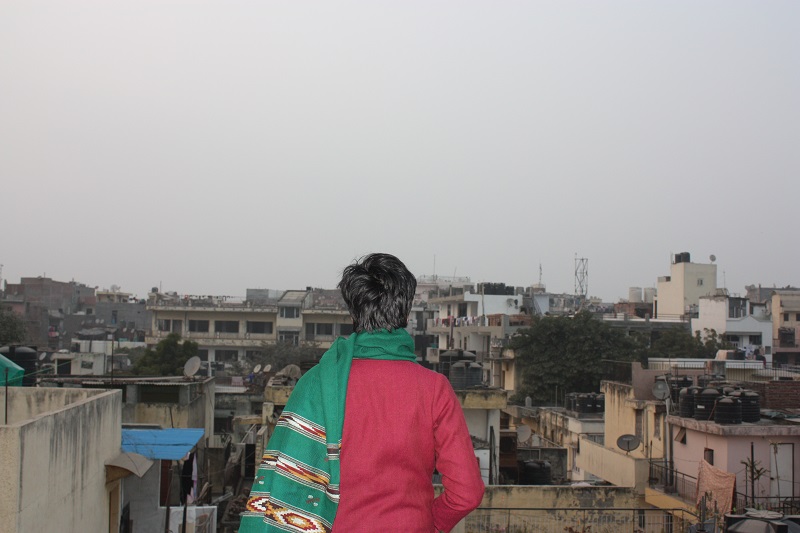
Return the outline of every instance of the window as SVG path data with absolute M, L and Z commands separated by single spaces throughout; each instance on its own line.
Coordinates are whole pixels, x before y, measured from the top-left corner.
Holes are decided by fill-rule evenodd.
M 686 428 L 680 428 L 676 435 L 674 439 L 674 441 L 684 444 L 686 444 Z
M 788 323 L 790 314 L 788 313 L 783 313 L 783 321 Z
M 345 336 L 347 336 L 353 333 L 353 324 L 349 323 L 347 324 L 339 324 L 339 334 Z
M 188 332 L 209 332 L 209 320 L 188 320 Z
M 280 331 L 279 329 L 278 336 L 278 341 L 282 343 L 291 344 L 295 346 L 299 344 L 299 332 L 293 331 Z
M 145 385 L 139 385 L 138 398 L 141 403 L 179 403 L 179 386 Z
M 698 278 L 697 281 L 697 286 L 702 286 L 704 285 L 704 281 L 703 278 Z
M 177 333 L 182 333 L 182 320 L 172 320 L 172 327 L 171 331 Z M 129 328 L 134 329 L 134 325 L 129 325 Z
M 305 331 L 306 335 L 306 339 L 313 339 L 319 336 L 325 336 L 332 337 L 334 333 L 333 323 L 306 323 Z
M 171 331 L 171 320 L 165 319 L 158 319 L 157 322 L 157 330 L 161 332 L 167 332 Z
M 197 355 L 200 359 L 202 361 L 208 361 L 208 353 L 209 353 L 208 349 L 198 349 L 197 351 Z
M 117 324 L 118 320 L 118 311 L 116 310 L 112 310 L 111 323 L 113 325 Z
M 265 321 L 247 321 L 247 332 L 257 334 L 273 334 L 273 323 Z
M 297 307 L 280 307 L 280 316 L 283 318 L 299 318 L 300 314 L 300 309 Z
M 711 465 L 714 465 L 714 450 L 712 449 L 706 448 L 705 447 L 703 457 L 704 455 L 704 460 Z
M 239 321 L 225 321 L 215 320 L 215 332 L 220 333 L 239 333 Z
M 750 344 L 753 345 L 762 345 L 762 335 L 750 335 L 749 340 L 750 338 Z
M 215 352 L 215 360 L 221 362 L 232 362 L 238 360 L 238 350 L 232 350 L 216 349 Z
M 796 321 L 800 321 L 800 313 L 796 313 L 795 318 Z

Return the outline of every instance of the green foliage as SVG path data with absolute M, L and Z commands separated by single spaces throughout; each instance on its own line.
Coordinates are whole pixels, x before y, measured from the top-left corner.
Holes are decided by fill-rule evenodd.
M 718 350 L 727 348 L 727 344 L 722 341 L 714 329 L 705 329 L 705 341 L 699 331 L 693 336 L 680 326 L 676 326 L 675 328 L 661 332 L 653 342 L 648 354 L 649 357 L 675 358 L 714 358 Z
M 196 355 L 198 351 L 198 344 L 188 340 L 181 343 L 181 336 L 176 333 L 172 333 L 159 342 L 154 350 L 148 348 L 142 356 L 135 362 L 133 372 L 138 375 L 169 376 L 182 375 L 184 365 L 188 359 Z
M 11 344 L 24 343 L 27 338 L 27 330 L 24 321 L 19 315 L 8 309 L 0 307 L 0 346 L 5 346 Z
M 642 350 L 636 340 L 594 318 L 590 313 L 582 312 L 573 317 L 557 316 L 536 317 L 530 327 L 522 330 L 512 339 L 511 346 L 515 351 L 517 368 L 521 373 L 522 382 L 516 401 L 530 395 L 535 405 L 551 404 L 555 398 L 563 396 L 563 392 L 599 392 L 600 381 L 612 370 L 614 365 L 604 360 L 631 361 L 641 356 Z

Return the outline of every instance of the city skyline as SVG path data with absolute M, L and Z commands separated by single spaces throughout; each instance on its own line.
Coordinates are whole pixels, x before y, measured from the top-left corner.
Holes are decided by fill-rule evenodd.
M 457 2 L 335 3 L 124 1 L 111 4 L 97 0 L 27 2 L 9 0 L 0 21 L 0 189 L 5 232 L 0 232 L 0 256 L 4 279 L 41 275 L 106 287 L 116 284 L 140 296 L 154 286 L 187 293 L 242 294 L 246 287 L 334 287 L 342 268 L 359 256 L 378 251 L 396 254 L 419 276 L 434 273 L 524 286 L 542 281 L 552 292 L 574 292 L 574 256 L 589 258 L 589 293 L 610 302 L 626 296 L 629 286 L 649 287 L 669 272 L 670 254 L 688 251 L 696 263 L 717 256 L 719 285 L 741 294 L 746 284 L 799 285 L 794 265 L 799 255 L 790 238 L 800 186 L 800 4 L 789 2 L 605 2 L 597 4 Z

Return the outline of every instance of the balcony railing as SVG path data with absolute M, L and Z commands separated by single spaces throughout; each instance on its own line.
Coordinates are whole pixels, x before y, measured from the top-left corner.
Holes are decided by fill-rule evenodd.
M 478 508 L 465 518 L 464 533 L 533 533 L 595 532 L 616 531 L 645 532 L 679 532 L 688 531 L 689 526 L 697 522 L 697 518 L 684 509 L 595 508 Z
M 697 501 L 697 478 L 677 471 L 673 468 L 669 468 L 663 463 L 650 462 L 650 468 L 649 487 L 676 497 L 694 506 Z M 754 496 L 736 491 L 735 495 L 734 510 L 743 512 L 744 508 L 753 508 L 781 512 L 785 514 L 800 514 L 800 500 L 792 498 L 780 498 L 772 496 Z

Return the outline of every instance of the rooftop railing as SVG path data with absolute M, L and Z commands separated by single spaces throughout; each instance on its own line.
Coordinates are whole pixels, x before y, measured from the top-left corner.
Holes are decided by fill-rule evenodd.
M 684 509 L 591 508 L 480 508 L 472 512 L 465 520 L 464 533 L 581 533 L 586 532 L 597 533 L 626 531 L 635 533 L 657 531 L 688 531 L 689 526 L 697 522 L 697 517 Z

